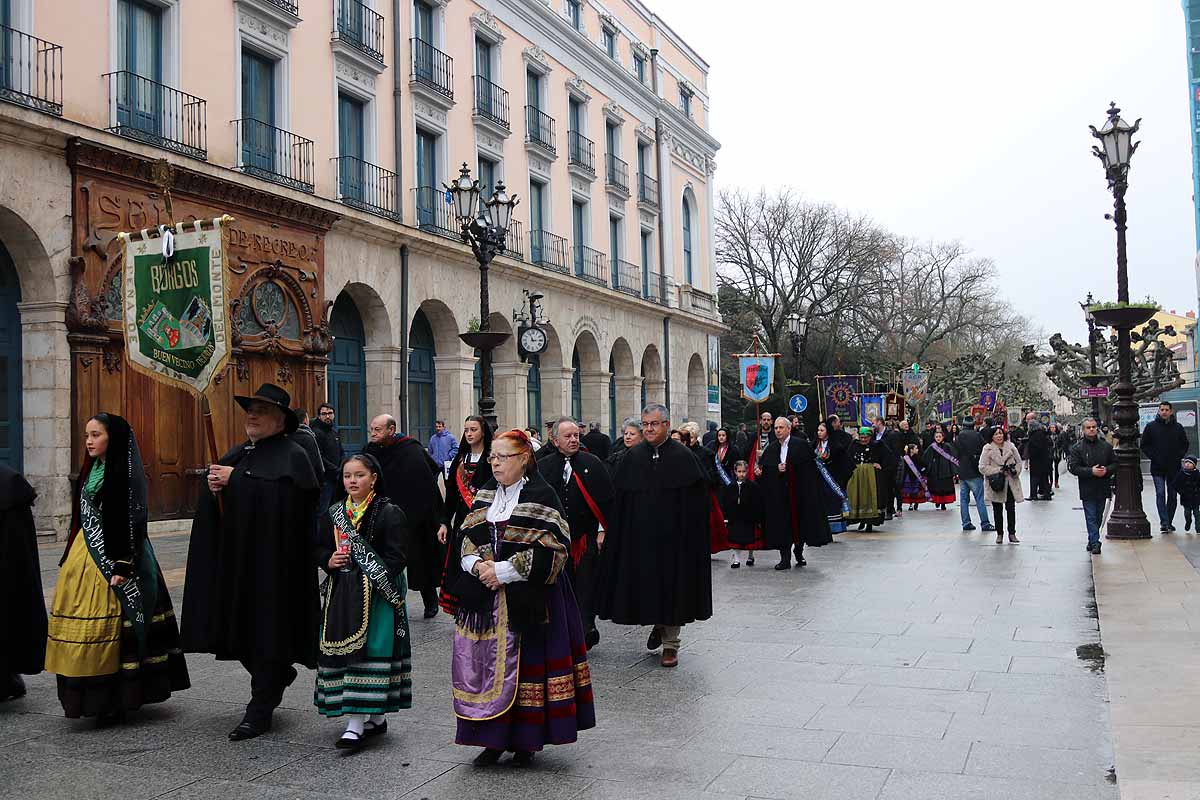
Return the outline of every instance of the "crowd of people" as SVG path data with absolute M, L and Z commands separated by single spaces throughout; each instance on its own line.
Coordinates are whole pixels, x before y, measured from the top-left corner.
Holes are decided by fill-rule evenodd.
M 0 466 L 0 510 L 8 531 L 4 556 L 16 565 L 4 596 L 17 619 L 1 676 L 0 700 L 24 695 L 23 673 L 54 672 L 64 714 L 111 726 L 144 704 L 163 702 L 191 685 L 184 653 L 205 653 L 240 663 L 249 677 L 249 701 L 229 740 L 250 740 L 270 730 L 285 690 L 298 678 L 297 664 L 315 671 L 312 700 L 317 713 L 344 723 L 335 746 L 352 752 L 387 734 L 387 716 L 412 705 L 409 589 L 421 596 L 423 618 L 453 615 L 451 688 L 457 743 L 481 748 L 474 763 L 489 767 L 511 751 L 514 765 L 525 766 L 548 744 L 568 744 L 597 723 L 588 653 L 601 642 L 597 619 L 650 628 L 646 646 L 666 669 L 677 666 L 684 627 L 712 616 L 712 554 L 730 552 L 730 568 L 752 567 L 759 551 L 776 550 L 778 572 L 806 566 L 805 549 L 830 544 L 837 533 L 867 532 L 925 504 L 944 512 L 958 499 L 963 531 L 973 531 L 972 500 L 983 530 L 1016 544 L 1015 504 L 1053 499 L 1063 459 L 1079 482 L 1091 554 L 1100 552 L 1099 531 L 1111 487 L 1116 454 L 1093 418 L 1079 431 L 1039 422 L 1033 414 L 1010 429 L 979 416 L 959 424 L 930 422 L 920 434 L 905 420 L 846 428 L 836 414 L 819 423 L 810 439 L 798 419 L 762 414 L 752 429 L 672 423 L 667 407 L 654 403 L 622 423 L 617 440 L 565 416 L 538 430 L 495 431 L 482 417 L 468 416 L 457 439 L 440 420 L 428 444 L 406 436 L 387 413 L 372 418 L 364 450 L 346 457 L 329 404 L 311 420 L 278 385 L 265 384 L 252 396 L 238 396 L 246 439 L 210 466 L 192 528 L 179 624 L 147 531 L 147 485 L 134 431 L 116 414 L 98 413 L 83 431 L 87 454 L 74 498 L 72 523 L 48 619 L 41 590 L 31 508 L 37 495 L 18 473 Z M 1177 498 L 1184 506 L 1185 530 L 1200 520 L 1200 472 L 1167 402 L 1142 438 L 1158 494 L 1161 530 L 1170 532 Z M 1030 473 L 1028 499 L 1021 473 Z

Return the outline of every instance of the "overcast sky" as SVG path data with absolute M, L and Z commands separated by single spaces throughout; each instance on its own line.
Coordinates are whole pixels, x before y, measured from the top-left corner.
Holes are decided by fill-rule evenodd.
M 1080 341 L 1087 334 L 1076 304 L 1090 288 L 1099 300 L 1115 299 L 1115 232 L 1103 216 L 1112 206 L 1087 125 L 1102 125 L 1109 100 L 1116 100 L 1128 122 L 1142 116 L 1141 146 L 1133 162 L 1128 200 L 1131 299 L 1151 297 L 1181 312 L 1197 307 L 1185 25 L 1179 0 L 1012 0 L 1003 4 L 955 0 L 837 0 L 752 0 L 719 9 L 693 0 L 646 0 L 710 64 L 711 130 L 719 141 L 717 187 L 793 186 L 808 198 L 867 213 L 894 232 L 922 238 L 962 240 L 975 254 L 995 260 L 1002 291 L 1042 328 Z

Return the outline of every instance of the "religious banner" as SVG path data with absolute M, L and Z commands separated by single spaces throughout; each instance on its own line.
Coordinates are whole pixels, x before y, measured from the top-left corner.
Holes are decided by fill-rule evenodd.
M 821 404 L 821 412 L 823 419 L 833 414 L 844 420 L 860 419 L 858 397 L 862 387 L 862 375 L 840 375 L 838 376 L 817 376 L 818 391 Z
M 923 402 L 928 395 L 929 378 L 930 372 L 916 372 L 906 370 L 901 373 L 901 383 L 906 400 L 913 405 L 917 405 Z
M 739 355 L 739 373 L 741 377 L 742 389 L 742 396 L 746 399 L 757 403 L 764 401 L 770 396 L 774 377 L 775 357 L 771 355 Z
M 226 267 L 227 229 L 222 227 L 233 219 L 226 215 L 202 226 L 201 221 L 179 224 L 174 232 L 166 226 L 134 233 L 119 233 L 123 265 L 123 322 L 126 355 L 134 369 L 198 395 L 206 391 L 213 377 L 226 366 L 231 350 L 226 307 Z
M 997 400 L 997 392 L 994 390 L 985 390 L 980 392 L 980 402 L 979 404 L 990 410 L 995 407 Z
M 707 397 L 708 413 L 719 415 L 721 410 L 720 387 L 719 357 L 720 341 L 718 336 L 708 335 L 708 357 L 707 372 L 708 376 Z
M 906 407 L 904 398 L 899 392 L 891 391 L 884 394 L 884 418 L 890 421 L 898 421 L 905 418 L 906 414 Z
M 872 425 L 876 419 L 883 418 L 884 414 L 884 400 L 882 394 L 863 394 L 858 396 L 859 403 L 861 410 L 860 425 Z
M 943 400 L 937 404 L 936 409 L 937 414 L 943 419 L 949 419 L 953 414 L 953 404 L 951 400 Z

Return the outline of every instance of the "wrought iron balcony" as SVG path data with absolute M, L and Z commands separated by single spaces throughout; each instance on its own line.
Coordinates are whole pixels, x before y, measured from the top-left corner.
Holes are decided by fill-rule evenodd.
M 619 259 L 613 259 L 611 266 L 614 275 L 613 288 L 624 293 L 637 297 L 642 294 L 643 286 L 641 267 L 631 262 Z
M 129 71 L 118 71 L 103 75 L 108 80 L 110 132 L 199 159 L 206 159 L 206 101 Z
M 657 208 L 658 204 L 658 184 L 657 180 L 643 173 L 638 173 L 638 202 L 653 206 Z
M 574 248 L 574 263 L 576 276 L 586 281 L 603 286 L 608 286 L 607 271 L 607 258 L 604 253 L 584 245 L 576 244 Z
M 509 113 L 509 95 L 507 91 L 481 76 L 474 75 L 474 114 L 484 118 L 500 126 L 506 130 L 510 130 Z
M 524 261 L 524 239 L 523 226 L 518 220 L 512 219 L 505 239 L 505 251 L 504 255 L 514 259 Z
M 293 2 L 290 0 L 265 0 L 269 3 L 284 11 L 285 11 L 294 16 L 299 16 L 299 7 L 298 2 Z
M 410 40 L 412 55 L 412 81 L 425 86 L 453 101 L 453 59 L 424 40 L 415 37 Z
M 606 185 L 616 189 L 627 196 L 629 191 L 628 172 L 628 164 L 610 153 L 606 154 Z
M 413 189 L 414 211 L 418 228 L 425 231 L 457 241 L 462 241 L 461 229 L 454 217 L 452 205 L 446 202 L 446 192 L 442 188 L 425 186 Z
M 252 118 L 233 120 L 238 148 L 238 160 L 237 169 L 260 178 L 309 193 L 314 192 L 314 145 L 312 141 Z
M 643 292 L 645 299 L 661 305 L 665 305 L 663 279 L 662 274 L 651 272 L 644 273 Z
M 338 200 L 346 205 L 395 220 L 399 218 L 397 177 L 395 173 L 373 164 L 351 156 L 340 156 L 332 159 L 337 177 Z
M 572 130 L 568 135 L 568 165 L 578 167 L 594 176 L 595 175 L 594 142 L 576 131 Z
M 62 47 L 0 24 L 0 99 L 58 116 L 62 114 L 63 77 L 62 62 Z
M 384 60 L 384 36 L 385 24 L 382 16 L 358 0 L 337 0 L 336 19 L 336 35 L 338 39 L 345 42 L 361 52 L 382 64 Z
M 553 118 L 533 106 L 527 105 L 525 109 L 526 115 L 526 142 L 536 145 L 552 155 L 556 155 L 555 132 L 555 122 Z
M 567 242 L 564 238 L 544 230 L 530 230 L 530 262 L 547 269 L 565 274 L 570 274 Z

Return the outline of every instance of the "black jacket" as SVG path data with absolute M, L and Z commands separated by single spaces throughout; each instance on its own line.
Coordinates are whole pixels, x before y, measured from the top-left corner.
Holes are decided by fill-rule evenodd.
M 287 436 L 303 448 L 318 479 L 322 478 L 324 471 L 323 460 L 314 431 L 308 425 L 302 424 L 293 432 Z
M 577 483 L 574 474 L 578 475 L 606 522 L 612 516 L 612 503 L 615 495 L 609 470 L 599 458 L 592 454 L 581 450 L 571 457 L 573 475 L 569 484 L 564 485 L 563 476 L 566 457 L 555 448 L 552 453 L 538 463 L 539 472 L 558 497 L 569 525 L 573 541 L 578 536 L 596 534 L 601 523 L 592 511 Z
M 972 429 L 965 429 L 960 432 L 954 441 L 954 445 L 959 461 L 959 477 L 965 480 L 972 480 L 982 477 L 978 467 L 980 458 L 985 443 L 983 437 L 979 431 Z
M 318 474 L 318 478 L 330 479 L 335 477 L 340 469 L 344 453 L 340 439 L 340 435 L 334 426 L 325 424 L 318 418 L 310 420 L 310 427 L 318 445 L 323 466 L 323 474 Z
M 1098 436 L 1095 440 L 1090 441 L 1085 437 L 1079 439 L 1071 448 L 1068 458 L 1068 470 L 1079 479 L 1079 492 L 1082 500 L 1104 500 L 1110 496 L 1110 486 L 1113 467 L 1117 464 L 1114 449 L 1102 437 Z M 1095 477 L 1090 470 L 1095 466 L 1106 466 L 1110 472 L 1104 477 Z
M 606 460 L 611 450 L 612 444 L 610 437 L 598 430 L 592 430 L 581 437 L 581 441 L 588 451 L 602 461 Z
M 1141 452 L 1151 461 L 1151 476 L 1172 476 L 1180 469 L 1180 463 L 1189 448 L 1185 429 L 1173 417 L 1165 423 L 1159 416 L 1146 425 L 1141 435 Z
M 1180 504 L 1185 507 L 1194 508 L 1200 507 L 1200 468 L 1189 471 L 1180 468 L 1172 483 L 1179 496 Z

